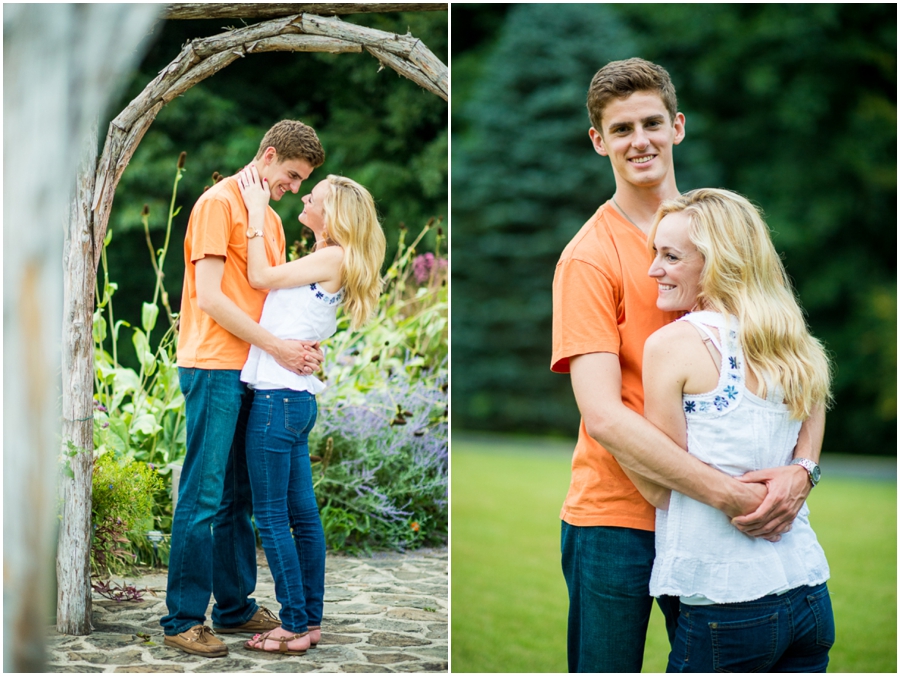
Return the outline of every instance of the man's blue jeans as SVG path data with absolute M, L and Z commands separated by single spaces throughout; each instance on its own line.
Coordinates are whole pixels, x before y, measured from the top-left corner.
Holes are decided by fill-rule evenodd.
M 249 400 L 238 370 L 215 370 L 179 368 L 180 382 L 186 405 L 187 449 L 181 476 L 176 511 L 173 519 L 166 602 L 168 613 L 160 622 L 166 635 L 175 635 L 204 622 L 211 593 L 216 597 L 211 620 L 215 626 L 230 627 L 239 626 L 249 620 L 259 608 L 249 595 L 256 587 L 256 541 L 251 521 L 252 501 L 247 470 L 243 434 L 235 434 L 239 417 L 247 418 Z
M 312 480 L 308 441 L 308 436 L 316 421 L 317 407 L 315 396 L 307 391 L 277 390 L 259 390 L 255 394 L 247 426 L 247 460 L 252 488 L 254 513 L 275 584 L 276 597 L 281 605 L 280 618 L 284 629 L 297 633 L 304 633 L 309 626 L 320 626 L 323 612 L 326 545 Z
M 655 552 L 654 532 L 618 527 L 579 527 L 562 522 L 561 549 L 563 570 L 569 594 L 568 639 L 568 668 L 571 673 L 637 673 L 641 671 L 647 628 L 653 601 L 649 593 L 649 583 Z M 670 640 L 677 612 L 677 598 L 663 597 L 658 601 L 670 629 Z
M 754 601 L 740 603 L 697 606 L 681 604 L 675 639 L 666 672 L 798 672 L 807 673 L 826 672 L 828 653 L 835 640 L 835 626 L 828 589 L 824 583 L 814 587 L 802 586 L 780 595 L 770 595 Z

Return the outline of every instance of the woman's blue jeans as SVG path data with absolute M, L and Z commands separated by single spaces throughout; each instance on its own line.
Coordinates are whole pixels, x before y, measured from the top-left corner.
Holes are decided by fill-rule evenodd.
M 256 587 L 256 542 L 251 520 L 251 499 L 246 463 L 243 435 L 236 433 L 240 418 L 247 417 L 249 401 L 246 388 L 239 380 L 240 371 L 179 368 L 180 383 L 186 406 L 186 454 L 180 480 L 177 507 L 173 520 L 166 601 L 168 613 L 160 622 L 166 635 L 175 635 L 204 622 L 211 593 L 216 597 L 211 620 L 215 626 L 232 627 L 239 626 L 252 618 L 258 609 L 254 599 L 249 597 Z
M 281 605 L 280 618 L 285 629 L 297 633 L 304 633 L 309 626 L 320 626 L 323 612 L 325 565 L 325 539 L 313 486 L 307 438 L 317 418 L 316 397 L 308 392 L 288 390 L 258 390 L 255 394 L 247 425 L 247 459 L 252 490 L 254 514 L 268 562 L 274 578 L 276 597 Z
M 829 650 L 835 641 L 835 625 L 827 586 L 823 583 L 814 587 L 802 586 L 779 595 L 771 595 L 749 602 L 700 606 L 681 604 L 675 637 L 666 672 L 794 672 L 813 673 L 826 671 Z

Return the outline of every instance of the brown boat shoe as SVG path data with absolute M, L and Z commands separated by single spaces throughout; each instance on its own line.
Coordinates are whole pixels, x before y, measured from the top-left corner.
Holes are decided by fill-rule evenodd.
M 171 636 L 165 636 L 164 645 L 176 648 L 188 653 L 212 658 L 228 656 L 228 648 L 221 640 L 216 637 L 208 626 L 202 624 L 198 624 L 179 634 Z
M 243 624 L 235 627 L 224 627 L 214 626 L 215 632 L 223 634 L 246 633 L 254 634 L 263 633 L 281 626 L 281 622 L 275 614 L 263 606 L 259 606 L 253 617 Z

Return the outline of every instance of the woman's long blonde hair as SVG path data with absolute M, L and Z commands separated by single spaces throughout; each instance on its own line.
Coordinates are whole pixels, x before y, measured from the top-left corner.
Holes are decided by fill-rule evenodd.
M 361 185 L 350 179 L 335 175 L 327 175 L 330 192 L 323 201 L 325 226 L 329 238 L 344 249 L 341 273 L 345 312 L 350 316 L 352 329 L 359 329 L 371 315 L 382 289 L 381 267 L 385 256 L 386 243 L 371 194 Z
M 704 258 L 697 306 L 738 317 L 740 340 L 749 366 L 759 378 L 761 396 L 765 393 L 767 379 L 782 386 L 792 419 L 805 420 L 815 405 L 830 403 L 831 366 L 823 345 L 811 335 L 781 260 L 772 243 L 768 228 L 757 208 L 741 195 L 721 189 L 697 189 L 662 203 L 649 236 L 651 247 L 659 221 L 669 213 L 684 212 L 690 219 L 689 238 Z

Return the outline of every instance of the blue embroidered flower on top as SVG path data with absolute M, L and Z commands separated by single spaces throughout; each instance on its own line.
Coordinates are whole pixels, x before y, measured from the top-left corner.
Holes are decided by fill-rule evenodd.
M 316 298 L 325 302 L 330 305 L 334 305 L 342 301 L 343 295 L 343 289 L 335 294 L 329 294 L 319 289 L 316 283 L 312 283 L 309 288 L 313 291 Z
M 730 368 L 733 369 L 737 369 L 738 367 L 738 362 L 736 357 L 730 355 L 729 360 Z
M 684 401 L 684 411 L 687 413 L 691 413 L 695 412 L 696 404 L 694 401 Z
M 718 411 L 722 411 L 729 406 L 729 400 L 719 395 L 714 398 L 714 405 Z
M 729 385 L 725 387 L 724 392 L 728 398 L 733 400 L 736 399 L 737 389 L 733 385 Z

